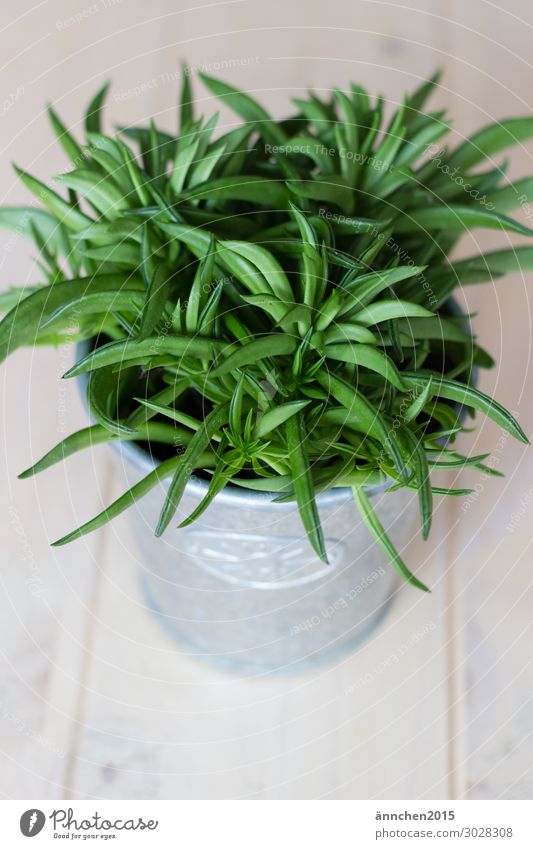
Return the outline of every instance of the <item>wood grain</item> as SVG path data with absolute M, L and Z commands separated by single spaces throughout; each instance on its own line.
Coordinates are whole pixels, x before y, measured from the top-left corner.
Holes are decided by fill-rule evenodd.
M 0 518 L 2 534 L 1 560 L 0 795 L 5 797 L 138 798 L 530 798 L 533 787 L 533 731 L 531 645 L 531 506 L 533 502 L 533 460 L 528 450 L 511 443 L 496 427 L 484 422 L 464 444 L 477 452 L 493 448 L 496 464 L 509 475 L 504 482 L 475 478 L 479 490 L 471 500 L 439 504 L 431 543 L 413 542 L 409 556 L 422 567 L 434 593 L 423 598 L 404 586 L 375 637 L 353 654 L 300 676 L 240 677 L 194 661 L 164 633 L 145 610 L 137 579 L 137 564 L 127 517 L 64 550 L 50 550 L 48 541 L 101 508 L 117 490 L 118 476 L 106 448 L 78 457 L 32 481 L 16 482 L 16 474 L 59 438 L 63 427 L 72 430 L 86 420 L 73 386 L 66 397 L 58 376 L 69 356 L 68 352 L 19 353 L 1 369 L 4 433 Z M 66 0 L 38 3 L 29 11 L 13 0 L 3 0 L 0 39 L 3 61 L 0 202 L 12 204 L 28 200 L 9 169 L 11 159 L 45 178 L 67 167 L 47 127 L 44 104 L 53 100 L 68 126 L 79 129 L 83 105 L 104 79 L 113 78 L 107 125 L 145 120 L 153 114 L 169 129 L 175 128 L 179 57 L 259 94 L 276 115 L 287 111 L 290 93 L 345 84 L 353 77 L 397 103 L 404 92 L 441 64 L 446 72 L 434 102 L 453 111 L 457 140 L 488 121 L 531 110 L 531 5 L 523 0 L 509 0 L 503 9 L 488 0 L 410 0 L 333 0 L 325 5 L 247 0 L 192 4 L 102 2 L 74 6 Z M 481 386 L 518 413 L 526 432 L 533 432 L 529 280 L 519 276 L 464 292 L 480 340 L 499 361 L 496 371 L 483 375 Z M 1 235 L 1 286 L 38 280 L 36 268 L 21 239 Z M 531 172 L 531 145 L 515 150 L 510 176 Z M 461 252 L 506 242 L 478 234 Z M 213 105 L 194 80 L 202 109 Z M 230 126 L 235 118 L 222 109 L 221 122 Z

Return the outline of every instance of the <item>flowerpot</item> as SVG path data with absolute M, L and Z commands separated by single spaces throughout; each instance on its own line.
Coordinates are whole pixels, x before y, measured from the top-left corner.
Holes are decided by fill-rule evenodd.
M 193 511 L 207 491 L 207 482 L 192 476 L 175 517 L 161 539 L 153 534 L 164 499 L 168 479 L 155 487 L 129 509 L 134 545 L 139 550 L 140 580 L 147 607 L 187 653 L 246 672 L 295 671 L 348 650 L 370 635 L 385 613 L 398 584 L 397 573 L 360 518 L 350 488 L 336 488 L 316 496 L 330 562 L 324 563 L 314 554 L 306 535 L 295 503 L 274 503 L 272 495 L 234 487 L 224 489 L 197 521 L 182 530 L 176 526 Z M 387 493 L 384 486 L 367 489 L 384 528 L 400 552 L 418 530 L 418 507 L 416 491 L 403 489 Z M 112 446 L 120 456 L 125 489 L 136 483 L 155 468 L 157 461 L 134 442 L 113 442 Z M 78 346 L 79 357 L 88 352 L 88 343 Z
M 197 522 L 181 530 L 176 527 L 195 508 L 207 490 L 204 480 L 190 480 L 174 521 L 161 539 L 153 536 L 168 481 L 163 482 L 130 509 L 133 533 L 140 550 L 141 580 L 147 605 L 165 628 L 189 651 L 207 660 L 252 672 L 266 670 L 291 671 L 348 649 L 370 634 L 385 612 L 396 587 L 396 572 L 359 518 L 350 489 L 339 488 L 320 495 L 317 499 L 330 563 L 325 564 L 313 553 L 294 504 L 273 504 L 269 495 L 232 488 L 221 493 Z M 385 528 L 401 550 L 417 529 L 417 494 L 407 489 L 388 494 L 377 488 L 370 492 Z M 154 462 L 137 444 L 117 444 L 126 481 L 131 486 L 154 468 Z
M 292 671 L 350 649 L 372 633 L 385 613 L 399 582 L 397 573 L 360 518 L 350 489 L 336 488 L 316 496 L 330 563 L 322 563 L 310 546 L 295 503 L 274 503 L 272 495 L 229 486 L 224 489 L 195 523 L 181 530 L 176 526 L 192 512 L 207 492 L 207 482 L 192 476 L 175 518 L 161 539 L 153 536 L 169 480 L 162 482 L 130 508 L 133 535 L 140 550 L 140 578 L 147 606 L 184 650 L 210 661 L 249 672 Z M 419 529 L 417 492 L 406 488 L 385 493 L 386 485 L 366 489 L 383 526 L 400 553 Z M 125 487 L 133 485 L 155 468 L 156 460 L 134 442 L 111 443 L 121 456 Z M 452 298 L 446 307 L 453 316 L 459 309 Z M 80 358 L 90 348 L 87 343 L 77 346 Z M 459 417 L 464 420 L 465 410 L 459 407 Z

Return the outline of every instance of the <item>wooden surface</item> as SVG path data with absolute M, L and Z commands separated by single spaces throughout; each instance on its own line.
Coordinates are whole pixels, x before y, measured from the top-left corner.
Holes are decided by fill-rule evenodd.
M 0 796 L 8 798 L 531 798 L 533 791 L 533 667 L 531 661 L 533 455 L 485 422 L 463 443 L 476 452 L 493 449 L 506 481 L 474 479 L 479 491 L 471 500 L 440 503 L 430 543 L 414 542 L 408 555 L 434 590 L 429 597 L 404 587 L 379 630 L 357 653 L 302 675 L 244 679 L 188 659 L 142 608 L 127 515 L 93 536 L 60 550 L 49 549 L 49 541 L 107 504 L 117 486 L 116 468 L 106 448 L 74 458 L 32 481 L 17 481 L 16 474 L 86 419 L 75 389 L 58 381 L 72 355 L 71 351 L 19 352 L 1 370 L 3 425 L 0 580 Z M 398 102 L 403 91 L 440 64 L 447 71 L 435 101 L 453 111 L 458 138 L 490 119 L 532 111 L 531 3 L 509 0 L 503 9 L 489 0 L 385 2 L 331 0 L 328 4 L 235 2 L 191 5 L 166 2 L 40 2 L 29 12 L 12 0 L 3 0 L 0 39 L 2 62 L 1 203 L 15 204 L 26 198 L 8 169 L 11 159 L 44 177 L 64 168 L 42 114 L 46 101 L 53 100 L 69 125 L 76 128 L 85 102 L 104 78 L 113 77 L 109 125 L 158 115 L 165 126 L 174 127 L 178 56 L 261 94 L 278 115 L 286 107 L 288 92 L 310 85 L 322 88 L 356 79 Z M 533 432 L 531 349 L 531 281 L 517 276 L 464 293 L 478 336 L 499 362 L 497 369 L 482 376 L 482 387 L 518 413 L 526 433 Z M 39 279 L 25 243 L 1 234 L 1 286 Z M 532 172 L 531 146 L 516 149 L 510 174 Z M 481 236 L 479 245 L 503 245 L 505 238 Z

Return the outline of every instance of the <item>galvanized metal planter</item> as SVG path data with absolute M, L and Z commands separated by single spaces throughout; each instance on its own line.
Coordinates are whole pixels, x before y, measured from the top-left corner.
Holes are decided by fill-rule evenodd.
M 246 672 L 295 671 L 346 651 L 368 636 L 381 620 L 399 583 L 394 569 L 361 520 L 349 489 L 337 488 L 317 496 L 330 564 L 323 564 L 310 547 L 295 504 L 275 504 L 268 493 L 257 493 L 233 487 L 224 490 L 197 522 L 184 529 L 176 528 L 206 494 L 207 484 L 198 478 L 190 480 L 173 523 L 159 540 L 153 533 L 169 481 L 164 481 L 129 509 L 133 540 L 140 553 L 140 580 L 148 608 L 187 653 Z M 406 489 L 386 494 L 383 486 L 367 490 L 383 524 L 400 552 L 418 529 L 417 492 Z M 125 487 L 133 485 L 152 470 L 158 462 L 134 442 L 112 443 L 120 458 Z M 78 345 L 78 356 L 86 354 L 88 343 Z M 86 379 L 81 378 L 79 387 L 85 390 Z
M 152 535 L 164 497 L 164 482 L 130 510 L 133 531 L 141 553 L 141 580 L 148 607 L 187 650 L 208 660 L 250 671 L 276 670 L 290 671 L 345 650 L 368 635 L 381 619 L 396 587 L 396 573 L 359 518 L 350 489 L 334 489 L 317 497 L 330 561 L 329 566 L 318 560 L 307 540 L 295 504 L 273 504 L 269 496 L 235 488 L 224 490 L 197 523 L 180 530 L 175 526 L 190 513 L 206 492 L 206 483 L 197 479 L 189 483 L 174 522 L 160 540 Z M 407 490 L 384 494 L 382 489 L 371 493 L 385 527 L 401 550 L 417 529 L 417 493 Z M 126 481 L 132 484 L 154 468 L 154 461 L 134 443 L 117 444 Z

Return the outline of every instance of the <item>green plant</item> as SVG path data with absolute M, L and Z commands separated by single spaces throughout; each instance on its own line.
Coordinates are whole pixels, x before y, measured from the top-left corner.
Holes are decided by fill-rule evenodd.
M 249 96 L 204 75 L 206 87 L 241 117 L 242 126 L 215 137 L 216 115 L 208 121 L 194 117 L 188 77 L 184 76 L 178 136 L 161 131 L 152 123 L 104 136 L 100 121 L 106 87 L 93 99 L 86 116 L 87 144 L 79 144 L 50 107 L 51 124 L 74 168 L 56 178 L 65 196 L 17 168 L 18 176 L 44 207 L 0 209 L 0 223 L 35 240 L 46 284 L 5 294 L 2 306 L 10 309 L 0 325 L 1 357 L 21 345 L 56 344 L 64 339 L 97 341 L 64 377 L 88 375 L 87 398 L 94 425 L 69 436 L 20 477 L 28 477 L 88 445 L 111 440 L 135 440 L 166 452 L 159 466 L 100 515 L 55 543 L 60 545 L 95 529 L 125 509 L 165 476 L 171 478 L 155 534 L 161 534 L 172 520 L 191 473 L 201 473 L 210 481 L 205 498 L 184 525 L 196 519 L 226 484 L 275 493 L 277 501 L 296 500 L 307 535 L 318 556 L 327 559 L 315 494 L 335 486 L 352 487 L 360 514 L 401 574 L 421 589 L 427 589 L 408 571 L 379 522 L 364 488 L 378 483 L 418 490 L 423 537 L 430 532 L 433 494 L 458 495 L 469 491 L 434 487 L 431 477 L 441 469 L 472 467 L 494 474 L 482 456 L 465 457 L 452 446 L 463 425 L 460 409 L 483 412 L 524 443 L 528 439 L 509 412 L 474 386 L 472 368 L 492 366 L 491 357 L 476 344 L 462 315 L 448 306 L 453 289 L 533 266 L 533 247 L 504 249 L 453 263 L 448 255 L 464 231 L 481 226 L 531 237 L 532 231 L 504 214 L 532 191 L 532 178 L 501 186 L 505 170 L 491 159 L 503 148 L 533 136 L 533 117 L 513 119 L 486 127 L 454 149 L 437 148 L 450 128 L 442 112 L 423 111 L 437 76 L 406 98 L 387 124 L 382 100 L 372 101 L 359 85 L 323 100 L 314 94 L 295 100 L 296 114 L 277 122 Z

